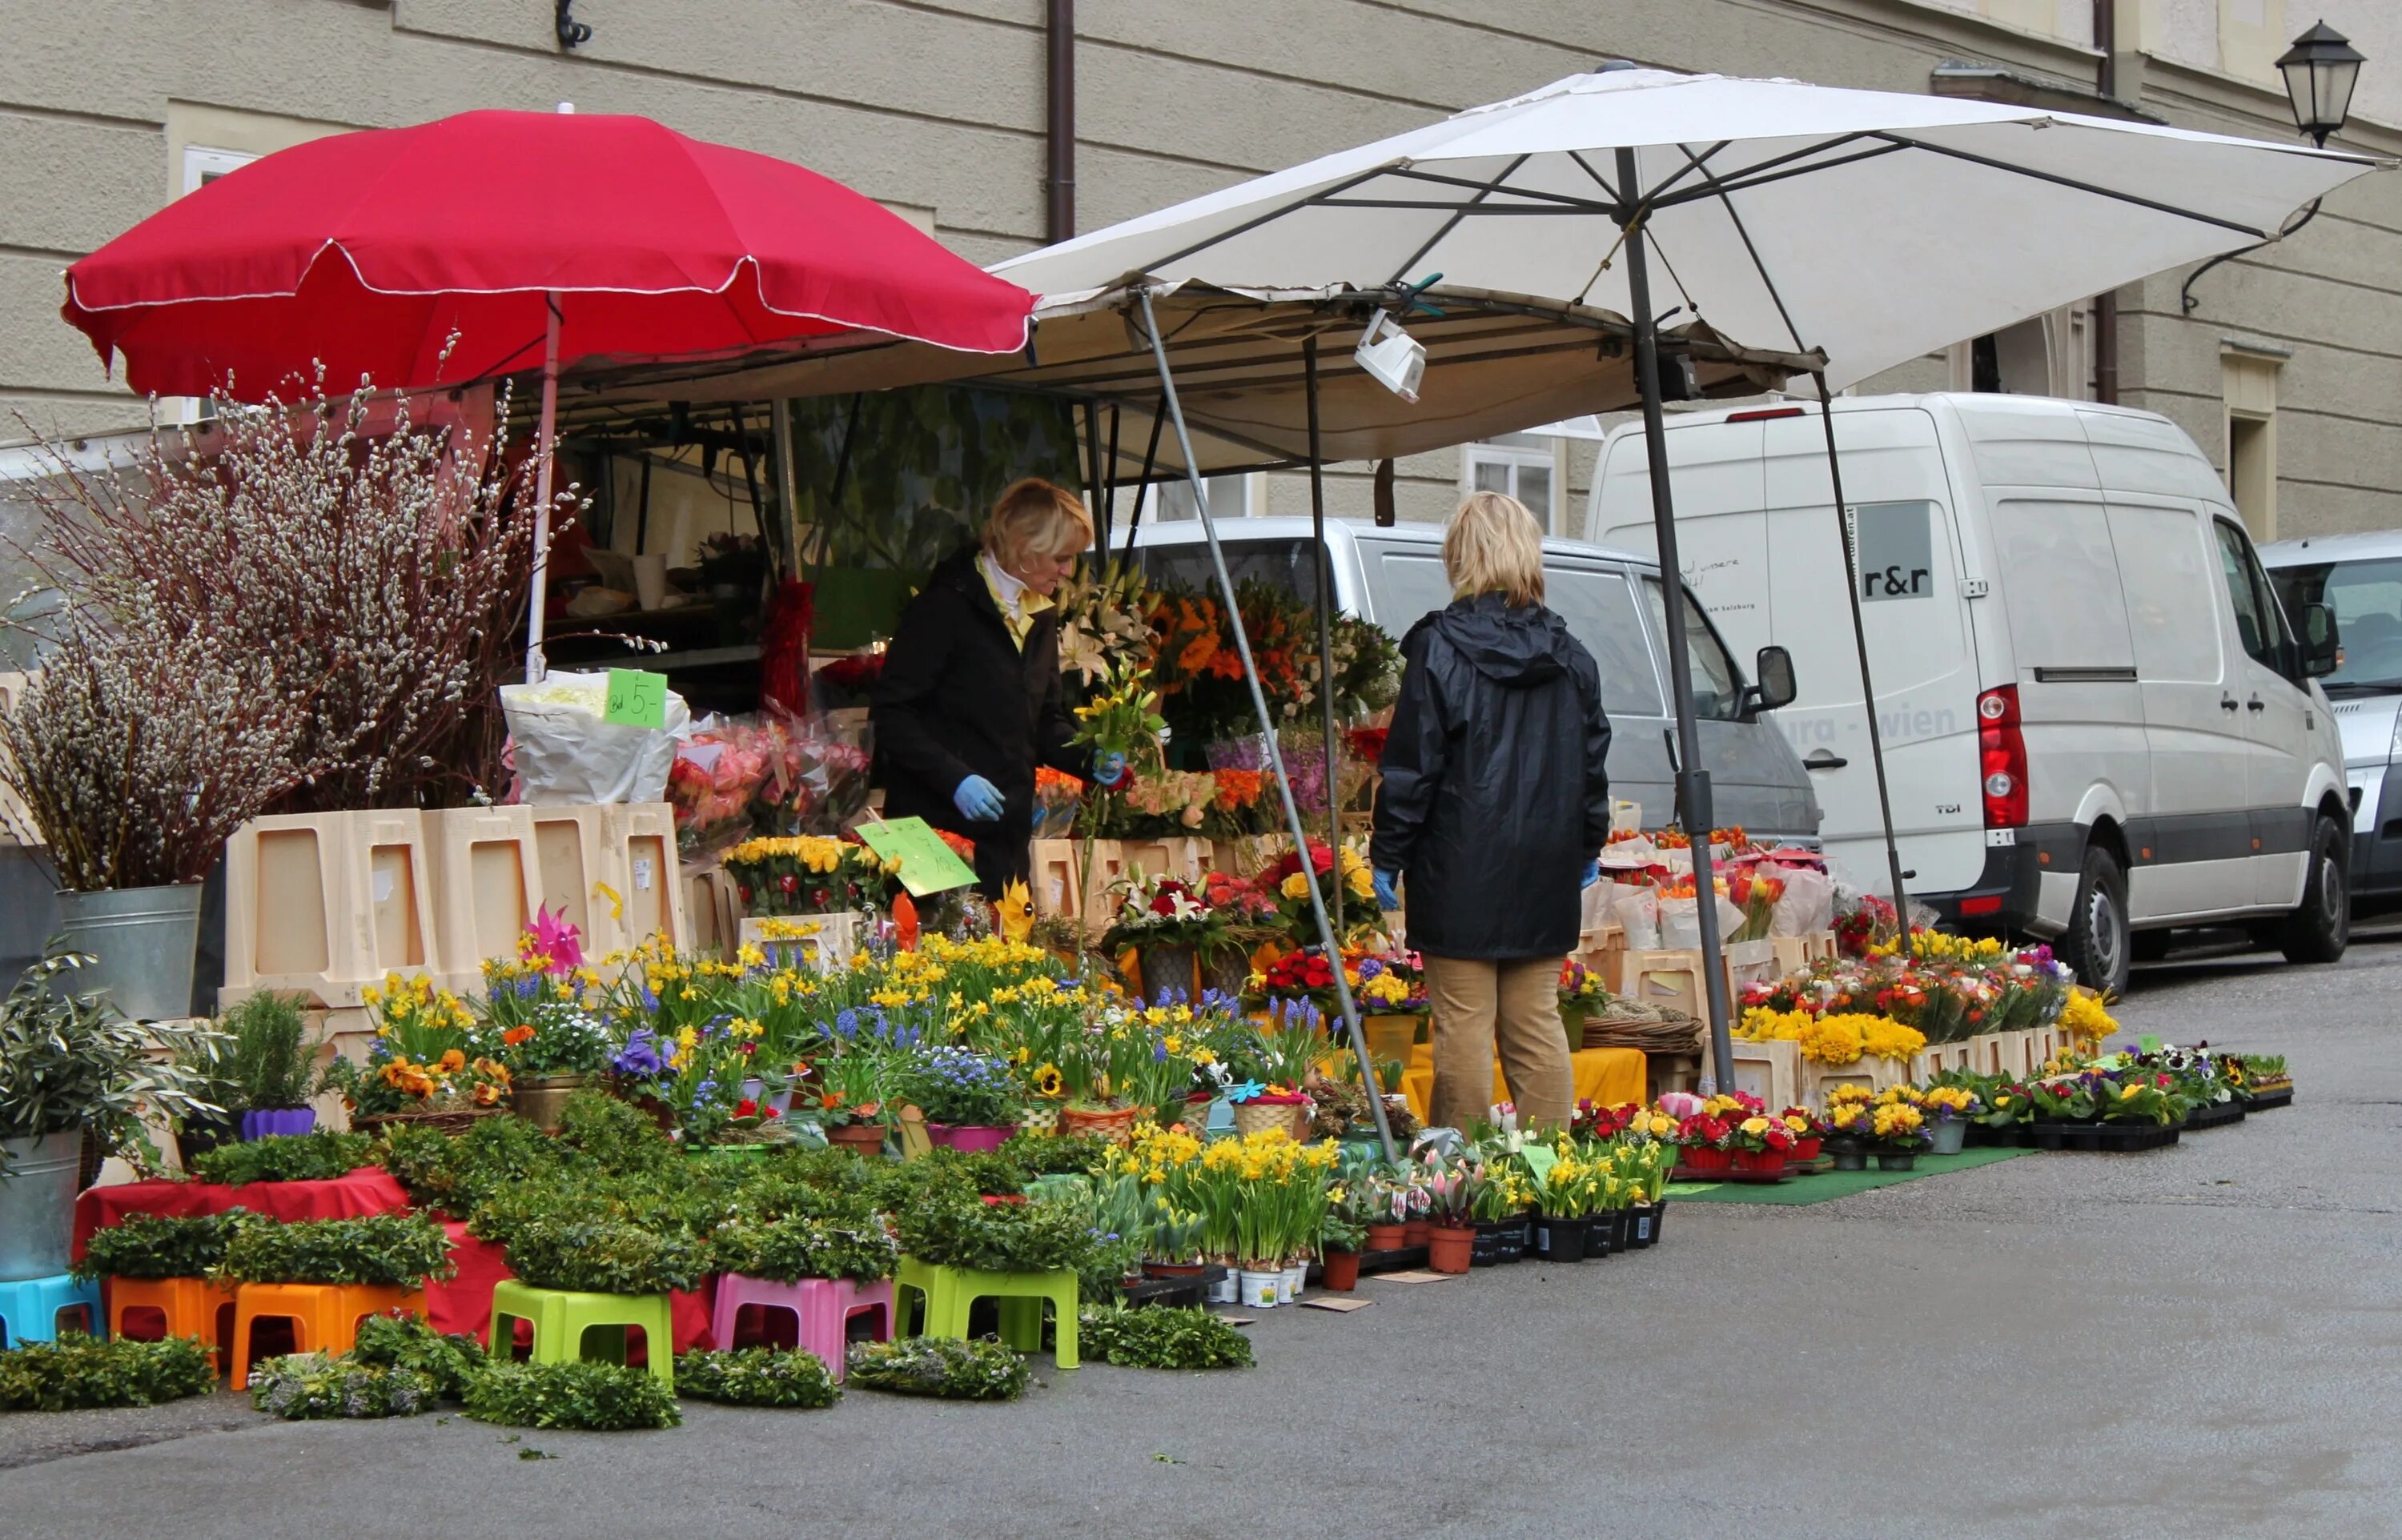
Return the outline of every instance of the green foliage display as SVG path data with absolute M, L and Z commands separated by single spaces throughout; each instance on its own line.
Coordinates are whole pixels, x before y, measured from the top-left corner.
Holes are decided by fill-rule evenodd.
M 851 1384 L 900 1394 L 973 1400 L 1013 1400 L 1021 1396 L 1032 1378 L 1028 1359 L 994 1338 L 968 1340 L 913 1338 L 883 1342 L 859 1342 L 849 1346 L 847 1372 Z
M 135 1024 L 100 994 L 71 994 L 76 971 L 93 960 L 88 954 L 55 953 L 26 968 L 0 1005 L 0 1138 L 16 1139 L 77 1130 L 92 1131 L 112 1154 L 138 1135 L 141 1115 L 149 1107 L 173 1118 L 214 1108 L 195 1095 L 196 1073 L 188 1065 L 195 1052 L 221 1039 L 213 1030 L 185 1023 Z M 168 1050 L 167 1063 L 154 1062 L 153 1050 Z M 0 1151 L 0 1175 L 6 1175 L 9 1158 Z
M 675 1362 L 677 1394 L 736 1406 L 811 1409 L 833 1407 L 842 1395 L 827 1366 L 812 1353 L 753 1347 L 733 1351 L 697 1352 L 679 1355 Z
M 433 1378 L 407 1367 L 365 1365 L 352 1356 L 312 1352 L 282 1356 L 253 1367 L 248 1386 L 254 1409 L 286 1420 L 371 1419 L 415 1415 L 435 1408 L 440 1398 Z
M 83 1258 L 75 1265 L 75 1277 L 84 1280 L 108 1276 L 144 1280 L 204 1276 L 221 1263 L 228 1237 L 247 1212 L 239 1208 L 214 1215 L 171 1217 L 133 1214 L 90 1235 Z
M 880 1221 L 868 1212 L 850 1221 L 829 1217 L 796 1216 L 764 1221 L 736 1221 L 719 1229 L 711 1238 L 715 1271 L 783 1283 L 813 1278 L 872 1282 L 891 1277 L 897 1259 L 897 1247 Z
M 680 1149 L 648 1116 L 628 1103 L 600 1092 L 587 1090 L 573 1093 L 563 1105 L 558 1136 L 558 1144 L 580 1158 L 580 1163 L 611 1175 L 664 1174 L 675 1168 L 682 1160 Z
M 348 1356 L 365 1366 L 411 1371 L 426 1376 L 440 1396 L 452 1400 L 462 1398 L 468 1380 L 488 1362 L 484 1350 L 471 1335 L 439 1333 L 419 1316 L 396 1313 L 380 1313 L 361 1319 L 353 1347 Z
M 1241 1331 L 1203 1309 L 1161 1307 L 1132 1309 L 1115 1306 L 1085 1306 L 1079 1313 L 1078 1351 L 1115 1366 L 1164 1369 L 1202 1369 L 1253 1367 L 1252 1342 Z
M 1043 1203 L 988 1204 L 953 1186 L 931 1189 L 894 1217 L 903 1252 L 930 1264 L 992 1272 L 1042 1272 L 1081 1267 L 1094 1248 L 1094 1238 L 1086 1226 L 1063 1205 Z
M 314 1044 L 310 1041 L 299 997 L 267 992 L 250 997 L 221 1012 L 218 1027 L 232 1038 L 229 1071 L 240 1105 L 230 1110 L 290 1110 L 307 1106 L 317 1079 L 313 1065 Z
M 579 1217 L 564 1212 L 534 1216 L 511 1227 L 504 1242 L 511 1270 L 525 1283 L 538 1288 L 628 1296 L 647 1296 L 696 1288 L 711 1266 L 707 1244 L 683 1231 L 649 1227 L 621 1219 Z
M 1042 1136 L 1020 1133 L 1004 1141 L 998 1153 L 1023 1167 L 1029 1177 L 1046 1175 L 1088 1175 L 1101 1168 L 1111 1147 L 1106 1139 L 1089 1134 Z
M 615 1431 L 672 1427 L 682 1421 L 673 1395 L 647 1369 L 592 1360 L 552 1364 L 493 1362 L 471 1377 L 462 1404 L 468 1417 L 492 1423 L 545 1429 Z
M 208 1349 L 195 1337 L 155 1341 L 101 1341 L 70 1334 L 53 1342 L 37 1342 L 0 1353 L 0 1411 L 23 1410 L 48 1411 L 121 1407 L 142 1407 L 210 1393 L 216 1382 Z
M 426 1277 L 447 1278 L 456 1271 L 449 1257 L 449 1240 L 439 1226 L 424 1217 L 408 1214 L 383 1214 L 352 1218 L 281 1223 L 253 1216 L 239 1224 L 227 1244 L 218 1275 L 242 1282 L 417 1286 Z
M 353 1170 L 374 1163 L 375 1142 L 366 1134 L 320 1129 L 296 1135 L 272 1135 L 219 1147 L 195 1157 L 191 1171 L 200 1180 L 227 1186 L 255 1182 L 336 1180 Z
M 381 1162 L 405 1188 L 415 1206 L 442 1211 L 456 1218 L 468 1218 L 497 1195 L 528 1183 L 548 1179 L 568 1169 L 570 1151 L 533 1124 L 519 1118 L 481 1119 L 456 1135 L 422 1126 L 397 1126 L 385 1131 Z

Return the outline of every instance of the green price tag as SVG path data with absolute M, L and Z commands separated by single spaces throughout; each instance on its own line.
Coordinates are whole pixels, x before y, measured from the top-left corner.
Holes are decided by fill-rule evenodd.
M 2160 1052 L 2162 1048 L 2162 1041 L 2159 1036 L 2151 1034 L 2144 1034 L 2139 1036 L 2138 1041 L 2141 1052 L 2150 1053 Z
M 1557 1159 L 1555 1150 L 1529 1142 L 1519 1150 L 1519 1157 L 1530 1168 L 1539 1189 L 1547 1190 L 1549 1176 Z
M 604 722 L 639 728 L 663 729 L 665 724 L 665 705 L 668 681 L 664 675 L 645 671 L 611 668 L 608 672 L 603 719 Z
M 977 881 L 975 873 L 923 818 L 912 818 L 882 823 L 863 823 L 855 829 L 861 839 L 878 858 L 900 862 L 899 875 L 904 888 L 916 899 L 970 885 Z

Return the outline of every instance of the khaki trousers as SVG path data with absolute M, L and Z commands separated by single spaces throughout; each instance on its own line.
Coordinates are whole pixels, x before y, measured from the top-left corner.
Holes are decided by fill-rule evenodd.
M 1516 1106 L 1520 1129 L 1565 1126 L 1571 1115 L 1572 1077 L 1565 1031 L 1558 1011 L 1559 959 L 1484 960 L 1445 958 L 1429 955 L 1423 957 L 1430 1002 L 1433 1070 L 1432 1124 L 1464 1129 L 1490 1120 L 1496 1091 L 1492 1074 L 1497 1048 Z

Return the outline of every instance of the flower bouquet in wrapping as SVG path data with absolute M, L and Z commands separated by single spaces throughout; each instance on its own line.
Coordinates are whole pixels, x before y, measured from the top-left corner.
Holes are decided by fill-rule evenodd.
M 751 806 L 770 772 L 768 757 L 754 730 L 720 719 L 711 719 L 680 744 L 668 778 L 667 796 L 673 808 L 680 850 L 687 860 L 705 858 L 751 836 L 754 829 Z
M 1088 783 L 1076 777 L 1047 766 L 1037 766 L 1034 798 L 1034 820 L 1032 839 L 1065 839 L 1072 833 Z
M 865 807 L 868 796 L 870 758 L 865 727 L 838 726 L 824 717 L 801 717 L 771 704 L 755 732 L 758 748 L 768 768 L 752 808 L 755 826 L 766 833 L 842 834 Z
M 1742 922 L 1726 937 L 1729 942 L 1746 942 L 1766 939 L 1772 934 L 1776 907 L 1785 891 L 1785 881 L 1748 863 L 1737 866 L 1728 879 L 1727 895 L 1742 914 Z

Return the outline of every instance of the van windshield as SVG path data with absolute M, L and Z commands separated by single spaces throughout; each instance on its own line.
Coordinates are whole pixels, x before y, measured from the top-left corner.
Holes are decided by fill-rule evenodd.
M 2310 603 L 2326 604 L 2334 612 L 2341 649 L 2341 666 L 2320 682 L 2329 693 L 2402 692 L 2402 557 L 2306 564 L 2271 568 L 2268 574 L 2289 618 L 2298 617 Z

